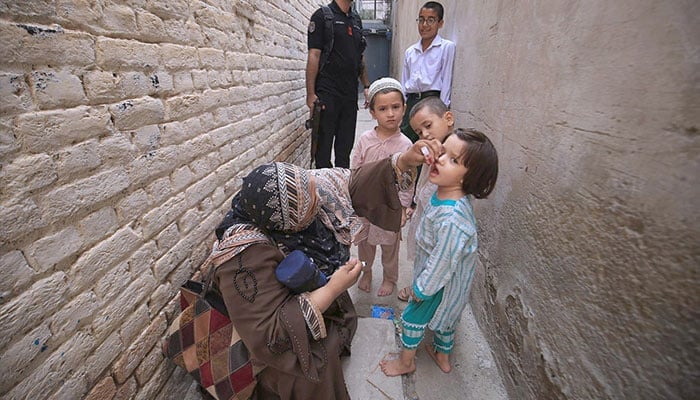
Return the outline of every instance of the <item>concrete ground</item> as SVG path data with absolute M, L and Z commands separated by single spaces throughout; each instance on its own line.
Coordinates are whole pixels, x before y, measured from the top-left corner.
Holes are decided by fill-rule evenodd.
M 347 385 L 352 399 L 437 400 L 508 400 L 507 395 L 489 347 L 469 307 L 465 311 L 457 331 L 456 343 L 451 358 L 453 369 L 448 375 L 441 371 L 422 347 L 417 351 L 417 372 L 401 377 L 387 378 L 377 367 L 379 361 L 388 354 L 400 351 L 396 327 L 393 321 L 371 317 L 373 305 L 381 304 L 393 308 L 397 321 L 406 303 L 399 301 L 396 296 L 398 289 L 411 283 L 412 265 L 407 258 L 405 248 L 402 243 L 400 258 L 399 284 L 392 295 L 385 297 L 376 296 L 382 277 L 380 256 L 382 251 L 378 248 L 373 270 L 372 292 L 366 293 L 354 286 L 350 291 L 358 312 L 362 316 L 352 347 L 352 356 L 344 361 L 344 367 Z M 360 107 L 357 126 L 357 136 L 375 125 L 368 111 Z M 352 254 L 356 256 L 356 246 Z

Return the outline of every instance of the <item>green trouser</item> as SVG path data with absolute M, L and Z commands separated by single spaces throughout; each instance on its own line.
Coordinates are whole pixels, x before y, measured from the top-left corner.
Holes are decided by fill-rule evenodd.
M 442 289 L 432 297 L 418 302 L 411 300 L 402 313 L 402 332 L 401 336 L 402 346 L 406 349 L 411 350 L 416 349 L 424 337 L 426 327 L 434 315 L 438 307 L 441 302 L 444 289 Z M 454 330 L 446 331 L 435 330 L 434 334 L 433 343 L 435 350 L 448 354 L 450 353 L 454 345 Z

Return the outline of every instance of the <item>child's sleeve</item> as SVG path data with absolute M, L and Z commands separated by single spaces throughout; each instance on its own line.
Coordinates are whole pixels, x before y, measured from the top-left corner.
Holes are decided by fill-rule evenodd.
M 460 266 L 464 264 L 464 261 L 471 253 L 476 251 L 475 240 L 475 235 L 459 227 L 452 219 L 442 224 L 439 230 L 439 236 L 436 245 L 433 249 L 425 267 L 417 278 L 414 286 L 417 290 L 416 293 L 419 298 L 426 299 L 434 295 L 448 283 L 452 279 L 455 272 Z
M 351 169 L 356 169 L 364 164 L 364 144 L 365 140 L 363 140 L 366 134 L 362 134 L 357 143 L 354 147 L 352 153 L 351 157 L 350 164 Z
M 398 192 L 400 202 L 403 208 L 410 208 L 412 204 L 413 196 L 413 188 L 411 188 L 407 190 L 402 190 Z

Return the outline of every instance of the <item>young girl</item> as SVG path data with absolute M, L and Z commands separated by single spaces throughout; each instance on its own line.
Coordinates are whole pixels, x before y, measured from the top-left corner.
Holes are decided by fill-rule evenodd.
M 453 115 L 439 97 L 429 97 L 418 102 L 411 111 L 409 119 L 414 131 L 422 139 L 436 139 L 441 142 L 452 132 L 454 125 Z M 423 211 L 436 189 L 436 185 L 429 181 L 429 168 L 422 168 L 417 182 L 412 206 L 407 210 L 408 228 L 406 242 L 408 259 L 412 261 L 415 257 L 415 250 L 416 246 L 415 239 L 417 228 Z M 408 286 L 401 289 L 397 296 L 400 301 L 408 301 L 412 288 Z
M 412 142 L 402 134 L 399 128 L 405 108 L 404 98 L 401 85 L 397 80 L 390 78 L 381 78 L 372 83 L 369 89 L 368 99 L 371 116 L 377 121 L 377 126 L 361 135 L 354 149 L 351 163 L 352 169 L 357 168 L 369 162 L 377 161 L 390 156 L 395 153 L 404 151 L 411 147 Z M 383 271 L 383 281 L 377 293 L 378 296 L 387 296 L 393 293 L 398 277 L 398 264 L 400 233 L 387 231 L 370 224 L 367 237 L 358 243 L 358 257 L 366 263 L 362 276 L 358 283 L 358 288 L 366 292 L 370 292 L 372 277 L 372 265 L 375 257 L 377 244 L 381 246 Z M 409 206 L 411 202 L 411 191 L 400 191 L 399 196 L 401 203 L 404 208 Z M 405 213 L 402 219 L 402 226 L 405 219 Z
M 447 373 L 451 371 L 449 356 L 454 343 L 455 327 L 468 301 L 469 290 L 477 259 L 477 230 L 471 202 L 472 197 L 485 199 L 493 189 L 498 175 L 498 162 L 496 150 L 490 140 L 481 132 L 470 129 L 458 129 L 444 141 L 444 153 L 430 164 L 429 178 L 437 187 L 421 218 L 416 238 L 417 252 L 414 264 L 414 280 L 409 303 L 402 313 L 402 351 L 398 359 L 380 361 L 380 367 L 387 376 L 397 376 L 415 371 L 415 356 L 417 348 L 424 336 L 426 327 L 434 331 L 433 345 L 426 345 L 426 350 L 443 372 Z

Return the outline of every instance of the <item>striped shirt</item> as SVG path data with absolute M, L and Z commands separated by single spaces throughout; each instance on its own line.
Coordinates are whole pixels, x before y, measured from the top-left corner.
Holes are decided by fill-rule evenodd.
M 418 297 L 426 298 L 434 295 L 444 287 L 442 301 L 428 326 L 432 330 L 450 331 L 455 328 L 468 301 L 470 287 L 473 277 L 477 260 L 477 238 L 476 223 L 469 195 L 457 200 L 440 200 L 435 193 L 425 209 L 416 235 L 417 250 L 414 265 L 414 286 L 418 291 Z

